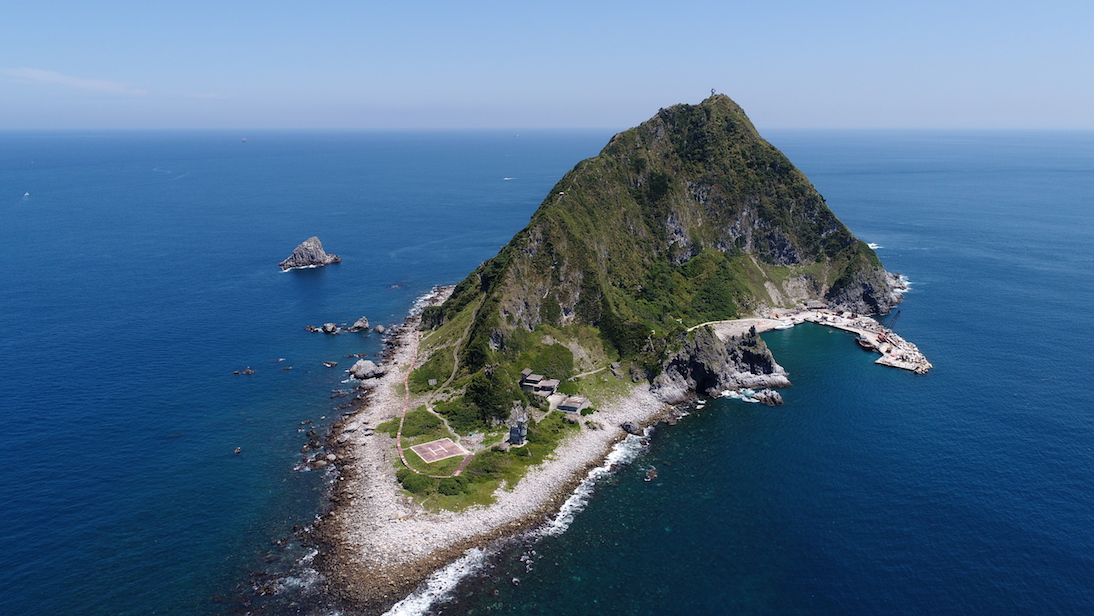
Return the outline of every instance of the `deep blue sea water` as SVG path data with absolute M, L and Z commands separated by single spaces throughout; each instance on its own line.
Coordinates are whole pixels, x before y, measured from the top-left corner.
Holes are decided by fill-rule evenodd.
M 309 522 L 323 502 L 324 473 L 294 471 L 308 428 L 331 421 L 347 353 L 377 353 L 378 336 L 310 334 L 302 326 L 367 316 L 374 323 L 394 324 L 433 284 L 454 283 L 509 240 L 565 171 L 606 144 L 610 130 L 564 133 L 252 133 L 124 133 L 0 133 L 0 402 L 6 427 L 0 434 L 0 573 L 8 589 L 0 598 L 2 614 L 211 614 L 239 608 L 256 570 L 283 570 L 306 551 L 292 542 L 292 527 Z M 1091 380 L 1094 286 L 1094 133 L 915 133 L 794 131 L 765 135 L 812 179 L 838 216 L 913 285 L 893 327 L 925 352 L 936 368 L 926 377 L 878 366 L 847 335 L 808 325 L 764 336 L 794 382 L 778 409 L 718 399 L 672 426 L 662 425 L 636 461 L 599 485 L 567 532 L 508 550 L 433 609 L 465 614 L 708 613 L 781 614 L 1081 614 L 1094 612 L 1094 390 Z M 275 264 L 311 234 L 344 261 L 328 268 L 281 273 Z M 659 469 L 657 481 L 642 481 L 651 463 Z M 249 364 L 255 376 L 232 375 Z

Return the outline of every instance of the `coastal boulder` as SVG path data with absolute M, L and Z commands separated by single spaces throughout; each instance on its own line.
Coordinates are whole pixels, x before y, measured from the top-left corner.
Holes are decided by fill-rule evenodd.
M 386 331 L 386 328 L 382 325 L 377 325 L 373 330 L 375 333 L 383 335 Z
M 334 323 L 325 323 L 321 329 L 322 332 L 328 334 L 334 334 L 338 333 L 338 326 Z
M 752 398 L 768 406 L 776 406 L 781 405 L 784 403 L 780 393 L 771 389 L 764 389 L 752 395 Z
M 290 256 L 279 264 L 283 271 L 298 268 L 313 268 L 341 262 L 339 255 L 329 254 L 324 251 L 321 241 L 314 236 L 299 244 Z
M 368 331 L 370 327 L 367 317 L 363 316 L 356 321 L 355 321 L 353 325 L 345 329 L 350 332 L 355 332 Z
M 364 380 L 377 377 L 384 374 L 384 370 L 370 360 L 360 359 L 349 369 L 349 374 L 353 377 L 360 380 Z

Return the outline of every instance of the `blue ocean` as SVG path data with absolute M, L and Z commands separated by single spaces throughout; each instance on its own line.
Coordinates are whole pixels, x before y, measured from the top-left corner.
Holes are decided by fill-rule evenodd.
M 382 348 L 379 334 L 321 335 L 303 328 L 328 322 L 395 325 L 433 285 L 455 283 L 521 229 L 555 182 L 579 160 L 596 154 L 614 131 L 558 131 L 316 133 L 270 132 L 0 132 L 0 449 L 0 575 L 5 582 L 0 614 L 315 614 L 354 613 L 322 592 L 306 566 L 313 553 L 300 533 L 323 510 L 330 474 L 300 469 L 301 447 L 338 417 L 344 370 L 360 353 L 372 357 Z M 879 318 L 918 346 L 936 367 L 927 376 L 876 366 L 850 335 L 807 324 L 763 336 L 794 382 L 780 408 L 715 399 L 672 426 L 660 425 L 632 462 L 600 482 L 565 532 L 509 545 L 418 612 L 465 614 L 1094 614 L 1094 384 L 1087 373 L 1094 364 L 1094 233 L 1094 133 L 772 131 L 764 135 L 809 176 L 837 215 L 912 285 L 899 312 Z M 276 264 L 313 234 L 344 261 L 331 267 L 282 273 Z M 272 579 L 279 595 L 255 596 Z

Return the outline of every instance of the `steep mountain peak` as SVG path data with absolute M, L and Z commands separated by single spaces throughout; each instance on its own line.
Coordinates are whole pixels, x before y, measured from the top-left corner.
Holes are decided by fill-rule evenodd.
M 777 149 L 761 138 L 743 110 L 726 95 L 715 94 L 696 105 L 680 104 L 659 110 L 650 120 L 614 136 L 597 156 L 580 162 L 558 182 L 523 229 L 500 252 L 461 282 L 448 302 L 426 317 L 435 326 L 475 305 L 474 322 L 463 352 L 470 368 L 480 367 L 517 331 L 532 332 L 541 327 L 591 326 L 623 358 L 670 347 L 685 327 L 709 321 L 743 316 L 767 308 L 791 307 L 807 300 L 825 300 L 831 307 L 863 313 L 884 313 L 900 299 L 876 255 L 836 218 L 809 180 Z

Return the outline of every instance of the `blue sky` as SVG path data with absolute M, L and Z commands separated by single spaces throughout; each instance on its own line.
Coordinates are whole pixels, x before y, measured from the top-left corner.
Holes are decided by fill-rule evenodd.
M 995 1 L 904 1 L 594 2 L 367 1 L 164 2 L 105 0 L 90 2 L 39 0 L 8 3 L 0 13 L 0 129 L 61 128 L 317 128 L 328 129 L 572 127 L 626 128 L 650 117 L 661 107 L 681 102 L 697 103 L 715 89 L 740 102 L 759 128 L 913 128 L 1094 129 L 1094 3 L 1089 0 Z

